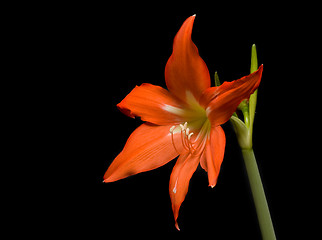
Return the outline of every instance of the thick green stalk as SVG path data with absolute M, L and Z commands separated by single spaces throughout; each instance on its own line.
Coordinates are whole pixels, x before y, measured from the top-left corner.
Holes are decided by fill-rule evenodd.
M 260 176 L 252 146 L 253 126 L 256 107 L 257 99 L 257 90 L 250 96 L 249 101 L 246 100 L 242 101 L 238 107 L 239 110 L 241 110 L 244 116 L 244 122 L 240 119 L 236 115 L 231 117 L 231 121 L 235 130 L 238 142 L 242 150 L 243 156 L 252 193 L 256 210 L 262 237 L 265 240 L 274 240 L 276 239 L 274 230 L 269 210 Z M 252 73 L 258 69 L 257 53 L 255 43 L 252 47 L 251 61 L 251 65 L 250 72 Z
M 254 149 L 242 149 L 242 152 L 248 176 L 253 197 L 256 210 L 260 228 L 262 235 L 263 240 L 272 240 L 276 239 L 276 238 L 271 218 L 266 198 L 258 168 L 253 150 Z

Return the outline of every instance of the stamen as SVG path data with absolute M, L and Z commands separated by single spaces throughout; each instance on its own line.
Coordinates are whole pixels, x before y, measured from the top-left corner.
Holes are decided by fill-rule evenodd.
M 188 127 L 186 130 L 186 135 L 190 135 L 189 134 L 190 129 Z
M 181 133 L 183 147 L 188 151 L 192 153 L 195 149 L 194 149 L 190 140 L 190 139 L 193 134 L 194 133 L 190 133 L 190 128 L 187 127 L 188 122 L 185 122 L 184 125 L 180 125 L 182 130 Z
M 202 127 L 198 135 L 193 143 L 193 144 L 197 143 L 198 139 L 201 138 L 203 139 L 201 140 L 196 148 L 197 152 L 195 151 L 192 153 L 195 155 L 201 155 L 204 150 L 209 135 L 208 130 L 209 132 L 210 123 L 208 122 L 206 122 Z
M 187 144 L 186 143 L 185 138 L 185 134 L 184 136 L 185 132 L 183 129 L 181 132 L 181 138 L 183 147 L 188 151 L 190 151 L 190 150 Z
M 169 131 L 170 133 L 174 133 L 173 132 L 176 127 L 175 125 L 171 127 Z
M 201 141 L 197 147 L 194 152 L 191 153 L 196 156 L 201 155 L 204 150 L 207 140 L 207 137 L 204 137 L 202 141 Z
M 188 140 L 190 141 L 191 136 L 195 133 L 191 132 L 188 136 Z
M 203 125 L 198 134 L 197 137 L 192 140 L 192 136 L 194 135 L 194 132 L 190 132 L 190 128 L 187 127 L 189 123 L 185 122 L 184 124 L 175 125 L 170 128 L 169 131 L 171 135 L 172 143 L 177 153 L 180 154 L 178 150 L 175 145 L 174 138 L 174 132 L 176 128 L 180 127 L 181 129 L 180 133 L 182 146 L 185 150 L 190 152 L 193 155 L 197 155 L 202 154 L 203 151 L 207 141 L 209 128 L 209 124 L 207 123 L 203 124 Z M 176 130 L 176 134 L 180 131 Z
M 176 127 L 175 125 L 171 127 L 169 131 L 171 134 L 172 143 L 175 150 L 178 154 L 180 154 L 175 145 L 174 140 L 174 136 L 173 132 Z

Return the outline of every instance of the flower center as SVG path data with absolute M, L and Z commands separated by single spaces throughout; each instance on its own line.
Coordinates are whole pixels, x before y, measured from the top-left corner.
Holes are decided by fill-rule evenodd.
M 170 132 L 172 140 L 172 143 L 174 147 L 178 154 L 181 154 L 178 150 L 175 145 L 174 138 L 174 134 L 179 133 L 180 131 L 181 137 L 181 143 L 183 147 L 184 150 L 189 152 L 193 155 L 201 155 L 203 151 L 206 144 L 207 138 L 209 134 L 210 130 L 210 123 L 208 119 L 209 118 L 205 118 L 202 125 L 196 137 L 194 133 L 195 132 L 192 132 L 188 126 L 189 125 L 194 126 L 195 124 L 194 122 L 190 124 L 191 123 L 186 122 L 183 124 L 175 125 L 170 128 Z

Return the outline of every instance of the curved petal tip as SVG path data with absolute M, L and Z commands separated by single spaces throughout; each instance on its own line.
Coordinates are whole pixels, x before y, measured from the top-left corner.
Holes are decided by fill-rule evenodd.
M 180 231 L 180 229 L 177 222 L 175 224 L 176 229 L 179 231 Z
M 184 102 L 188 103 L 190 95 L 186 93 L 192 93 L 195 99 L 199 99 L 205 90 L 210 87 L 210 75 L 207 66 L 199 54 L 198 49 L 191 39 L 192 31 L 196 13 L 185 20 L 175 37 L 173 43 L 173 50 L 165 68 L 165 79 L 168 90 L 175 96 Z

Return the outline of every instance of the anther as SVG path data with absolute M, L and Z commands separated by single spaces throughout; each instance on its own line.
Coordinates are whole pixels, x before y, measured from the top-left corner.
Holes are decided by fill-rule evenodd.
M 195 133 L 191 132 L 188 136 L 188 140 L 190 141 L 191 136 Z
M 169 131 L 170 133 L 174 133 L 173 132 L 176 127 L 177 126 L 172 126 Z
M 180 124 L 178 125 L 180 126 L 182 131 L 185 131 L 187 128 L 187 124 L 189 123 L 185 122 L 184 125 Z
M 186 130 L 186 135 L 190 135 L 189 134 L 190 129 L 188 127 Z

